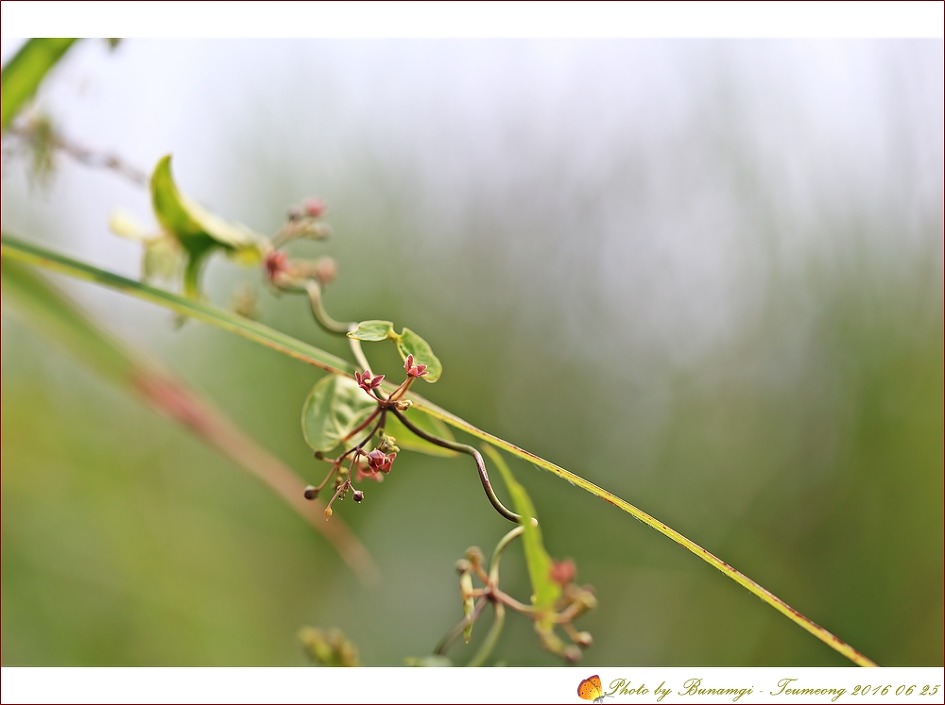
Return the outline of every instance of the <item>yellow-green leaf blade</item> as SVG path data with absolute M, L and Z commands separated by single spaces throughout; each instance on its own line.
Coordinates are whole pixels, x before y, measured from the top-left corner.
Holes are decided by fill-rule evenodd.
M 212 243 L 201 225 L 189 213 L 183 202 L 183 198 L 175 183 L 171 169 L 171 155 L 166 155 L 159 160 L 152 174 L 150 182 L 153 210 L 158 221 L 164 229 L 175 236 L 190 250 L 199 243 L 208 248 Z M 189 242 L 194 238 L 199 242 Z
M 534 506 L 524 487 L 515 479 L 511 471 L 499 453 L 490 446 L 485 446 L 484 450 L 501 474 L 510 494 L 514 508 L 521 516 L 521 525 L 523 529 L 522 541 L 529 575 L 533 591 L 533 603 L 536 608 L 546 613 L 547 617 L 539 621 L 536 626 L 548 626 L 553 613 L 553 606 L 561 595 L 561 587 L 551 579 L 552 559 L 544 547 L 540 527 L 531 519 L 536 517 Z
M 178 238 L 185 247 L 196 253 L 219 247 L 237 254 L 255 256 L 257 262 L 261 255 L 263 238 L 240 224 L 231 223 L 204 208 L 180 192 L 173 177 L 171 166 L 171 155 L 165 155 L 155 167 L 150 182 L 152 202 L 156 217 L 164 229 Z
M 262 257 L 264 249 L 264 239 L 242 226 L 230 223 L 203 208 L 180 192 L 173 177 L 170 155 L 165 155 L 157 164 L 151 176 L 150 187 L 155 216 L 167 235 L 177 240 L 187 253 L 187 263 L 184 270 L 184 291 L 191 298 L 199 298 L 199 282 L 203 264 L 207 256 L 217 249 L 221 249 L 231 256 L 246 264 L 258 263 Z
M 35 38 L 27 41 L 14 57 L 7 62 L 0 75 L 0 89 L 2 89 L 2 105 L 0 105 L 0 124 L 5 130 L 14 117 L 35 93 L 46 74 L 78 39 L 72 38 Z

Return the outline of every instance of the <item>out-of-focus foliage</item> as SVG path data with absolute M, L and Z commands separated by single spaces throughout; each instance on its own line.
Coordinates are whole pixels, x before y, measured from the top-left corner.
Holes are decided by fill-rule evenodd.
M 5 303 L 12 305 L 14 312 L 30 322 L 31 328 L 42 333 L 45 342 L 61 345 L 64 351 L 76 357 L 105 379 L 124 384 L 130 383 L 136 366 L 134 361 L 126 352 L 98 333 L 82 312 L 71 305 L 32 268 L 3 258 L 2 263 L 2 284 Z
M 111 55 L 98 43 L 78 44 L 39 100 L 69 134 L 147 167 L 171 149 L 181 181 L 217 214 L 275 233 L 289 204 L 316 193 L 330 205 L 331 241 L 292 243 L 299 253 L 333 254 L 340 266 L 324 302 L 338 320 L 388 319 L 422 332 L 448 372 L 427 395 L 465 418 L 606 486 L 693 538 L 883 665 L 942 665 L 942 41 L 676 42 L 125 42 Z M 362 587 L 312 529 L 210 451 L 3 315 L 2 631 L 4 665 L 302 665 L 297 636 L 302 625 L 344 629 L 365 664 L 399 664 L 405 655 L 426 653 L 461 616 L 452 564 L 468 545 L 493 545 L 508 527 L 483 500 L 475 470 L 463 459 L 404 454 L 367 503 L 342 510 L 385 570 L 382 587 Z M 596 639 L 586 658 L 598 664 L 842 665 L 841 658 L 716 572 L 628 517 L 535 469 L 513 466 L 541 516 L 544 541 L 556 556 L 573 556 L 601 604 L 581 621 Z M 259 440 L 316 482 L 322 474 L 299 430 L 298 411 L 317 378 L 312 369 L 200 324 L 176 331 L 165 312 L 71 281 L 64 285 L 111 330 L 143 344 L 220 404 Z M 148 194 L 62 160 L 48 192 L 31 192 L 17 164 L 4 164 L 4 227 L 133 276 L 139 252 L 106 234 L 107 215 L 118 205 L 149 211 Z M 341 355 L 347 348 L 318 331 L 300 297 L 269 297 L 258 276 L 221 262 L 208 267 L 208 296 L 221 303 L 247 281 L 259 287 L 260 319 Z M 494 658 L 516 665 L 557 663 L 536 647 L 532 626 L 509 619 Z M 503 564 L 503 588 L 528 595 L 528 574 L 512 546 Z M 392 345 L 364 345 L 375 373 L 395 373 L 403 365 Z M 201 111 L 171 110 L 200 98 Z M 81 79 L 96 89 L 78 96 Z
M 76 40 L 72 38 L 38 38 L 27 41 L 18 53 L 5 64 L 2 73 L 2 87 L 3 99 L 0 111 L 0 124 L 5 130 L 14 117 L 34 94 L 47 73 L 60 59 Z

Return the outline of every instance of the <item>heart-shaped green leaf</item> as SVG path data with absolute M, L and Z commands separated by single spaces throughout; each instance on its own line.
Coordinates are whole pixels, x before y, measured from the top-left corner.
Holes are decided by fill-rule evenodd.
M 426 374 L 420 378 L 427 382 L 432 383 L 437 381 L 442 373 L 442 365 L 427 342 L 412 330 L 405 327 L 397 339 L 397 347 L 402 357 L 406 360 L 408 355 L 413 355 L 415 364 L 427 364 Z
M 308 445 L 315 451 L 328 452 L 336 447 L 378 407 L 351 378 L 340 375 L 331 375 L 321 379 L 313 388 L 304 403 L 301 416 L 303 434 Z M 352 444 L 362 439 L 370 429 L 365 430 L 351 438 Z
M 348 332 L 347 337 L 367 342 L 377 342 L 385 340 L 389 338 L 396 338 L 393 328 L 393 324 L 389 321 L 377 320 L 369 320 L 358 323 L 356 328 Z

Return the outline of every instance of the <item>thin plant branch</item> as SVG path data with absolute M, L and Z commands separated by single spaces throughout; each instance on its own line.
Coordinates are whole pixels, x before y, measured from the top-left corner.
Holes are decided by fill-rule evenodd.
M 50 137 L 50 146 L 65 154 L 84 166 L 97 169 L 109 170 L 138 186 L 146 186 L 148 182 L 148 176 L 146 172 L 132 165 L 116 154 L 108 152 L 91 149 L 67 138 L 57 131 L 53 131 Z M 15 122 L 5 132 L 25 142 L 30 144 L 36 138 L 29 122 Z
M 321 286 L 316 282 L 311 280 L 306 283 L 306 291 L 308 295 L 312 312 L 316 320 L 323 329 L 330 333 L 344 335 L 354 328 L 357 324 L 339 322 L 333 319 L 326 311 L 322 302 L 321 295 Z
M 450 630 L 437 645 L 434 650 L 435 655 L 445 655 L 453 641 L 461 635 L 466 627 L 474 623 L 486 605 L 489 601 L 488 597 L 482 596 L 477 599 L 473 611 Z

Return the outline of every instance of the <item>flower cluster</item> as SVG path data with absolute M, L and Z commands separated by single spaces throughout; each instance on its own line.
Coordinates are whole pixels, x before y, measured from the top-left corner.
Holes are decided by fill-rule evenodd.
M 313 281 L 323 286 L 333 282 L 337 274 L 337 265 L 331 257 L 323 257 L 313 260 L 290 260 L 284 250 L 272 249 L 266 254 L 263 263 L 267 279 L 273 286 L 281 290 L 296 289 L 304 289 L 307 282 Z
M 592 635 L 586 631 L 578 631 L 573 623 L 576 618 L 597 606 L 597 600 L 592 587 L 588 585 L 581 586 L 572 582 L 576 576 L 576 566 L 570 558 L 563 561 L 554 561 L 551 567 L 549 577 L 563 589 L 554 609 L 554 618 L 550 627 L 536 622 L 535 628 L 543 647 L 570 663 L 575 663 L 581 659 L 582 650 L 591 646 L 593 642 Z M 567 645 L 554 631 L 554 624 L 561 627 L 572 643 Z
M 285 224 L 278 234 L 273 237 L 264 258 L 263 264 L 267 280 L 279 291 L 307 291 L 313 283 L 321 287 L 333 282 L 337 274 L 337 265 L 331 257 L 322 257 L 313 260 L 301 259 L 289 259 L 287 255 L 281 248 L 293 240 L 304 239 L 325 240 L 330 234 L 330 227 L 319 220 L 326 210 L 325 204 L 318 199 L 311 198 L 305 201 L 302 205 L 293 207 L 289 210 Z
M 324 202 L 316 198 L 309 198 L 300 205 L 294 206 L 289 209 L 286 222 L 282 230 L 276 237 L 277 242 L 283 243 L 293 239 L 304 238 L 322 240 L 330 235 L 330 228 L 319 220 L 327 208 Z
M 581 659 L 582 650 L 591 646 L 594 640 L 589 632 L 576 630 L 573 623 L 576 618 L 597 605 L 592 587 L 575 585 L 576 569 L 574 562 L 569 559 L 553 562 L 548 577 L 561 588 L 560 596 L 553 606 L 543 609 L 522 602 L 502 591 L 499 585 L 499 560 L 504 549 L 516 538 L 522 535 L 523 529 L 519 527 L 510 532 L 498 543 L 487 571 L 482 551 L 477 547 L 471 547 L 455 565 L 460 578 L 460 591 L 463 604 L 464 620 L 438 645 L 437 654 L 443 655 L 450 644 L 461 632 L 469 642 L 473 624 L 488 604 L 494 607 L 496 621 L 502 620 L 506 609 L 511 609 L 533 620 L 535 630 L 543 647 L 571 664 Z M 573 643 L 567 644 L 554 632 L 559 625 Z M 481 581 L 481 587 L 475 587 L 473 577 Z

